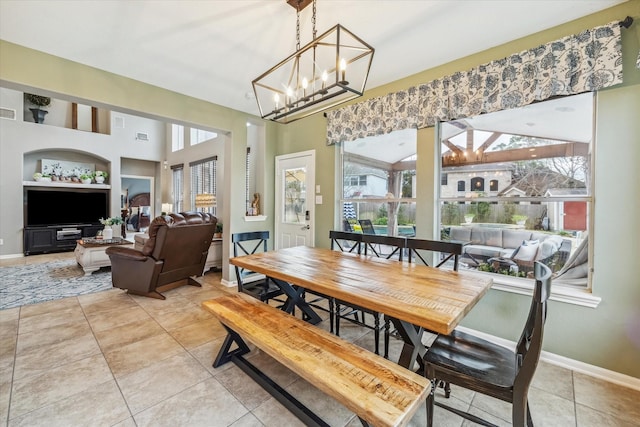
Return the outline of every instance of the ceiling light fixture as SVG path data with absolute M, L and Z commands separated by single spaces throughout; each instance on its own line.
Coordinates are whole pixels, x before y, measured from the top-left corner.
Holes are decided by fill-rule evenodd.
M 252 82 L 261 117 L 281 123 L 289 123 L 363 95 L 374 52 L 373 48 L 342 26 L 338 24 L 316 38 L 316 0 L 287 0 L 287 3 L 296 9 L 296 52 L 267 71 Z M 300 11 L 313 2 L 312 22 L 313 28 L 313 41 L 300 48 Z

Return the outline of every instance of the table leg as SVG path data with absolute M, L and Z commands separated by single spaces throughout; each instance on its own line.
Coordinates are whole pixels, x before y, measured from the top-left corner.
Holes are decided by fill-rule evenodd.
M 306 316 L 304 320 L 312 324 L 320 323 L 322 320 L 319 316 L 304 299 L 303 297 L 305 289 L 297 286 L 294 286 L 287 282 L 276 279 L 272 279 L 280 288 L 287 297 L 287 299 L 282 309 L 284 311 L 290 314 L 293 313 L 294 308 L 298 307 Z
M 414 362 L 418 362 L 419 366 L 419 372 L 424 372 L 424 366 L 423 359 L 426 352 L 426 348 L 421 340 L 423 335 L 424 329 L 407 322 L 394 318 L 390 318 L 394 325 L 398 333 L 404 342 L 403 348 L 399 359 L 398 364 L 408 369 L 413 370 Z

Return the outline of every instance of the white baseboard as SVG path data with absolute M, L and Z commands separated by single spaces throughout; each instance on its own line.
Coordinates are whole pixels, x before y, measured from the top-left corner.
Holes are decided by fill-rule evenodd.
M 226 287 L 237 287 L 237 281 L 230 281 L 223 279 L 221 279 L 221 284 Z
M 640 379 L 627 375 L 592 365 L 548 352 L 542 351 L 540 359 L 548 363 L 568 369 L 629 388 L 640 391 Z M 494 343 L 514 350 L 516 343 L 505 339 L 464 327 L 457 327 L 462 331 Z
M 11 259 L 24 257 L 24 254 L 18 253 L 20 254 L 14 254 L 0 255 L 0 259 Z

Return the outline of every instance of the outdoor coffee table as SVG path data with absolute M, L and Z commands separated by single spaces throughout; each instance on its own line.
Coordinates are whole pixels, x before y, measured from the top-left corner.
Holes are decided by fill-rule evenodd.
M 115 238 L 107 240 L 103 240 L 91 238 L 86 238 L 78 240 L 74 251 L 77 262 L 83 269 L 85 273 L 85 276 L 89 276 L 93 272 L 102 267 L 111 266 L 110 259 L 106 253 L 106 249 L 111 246 L 122 245 L 131 245 L 134 243 L 116 236 Z

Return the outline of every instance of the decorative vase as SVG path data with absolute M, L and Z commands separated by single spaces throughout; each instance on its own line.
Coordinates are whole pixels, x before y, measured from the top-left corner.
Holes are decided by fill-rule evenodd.
M 104 230 L 103 231 L 103 239 L 107 240 L 111 240 L 113 237 L 113 228 L 112 230 L 111 226 L 105 226 Z
M 39 181 L 44 182 L 51 182 L 52 180 L 52 178 L 50 177 L 41 177 L 39 180 Z
M 81 182 L 83 184 L 91 184 L 91 179 L 82 179 Z
M 96 183 L 101 184 L 104 182 L 104 176 L 96 176 L 95 179 Z
M 44 121 L 45 116 L 48 112 L 49 111 L 38 109 L 40 108 L 30 108 L 31 113 L 32 112 L 35 124 L 36 123 L 43 123 Z

